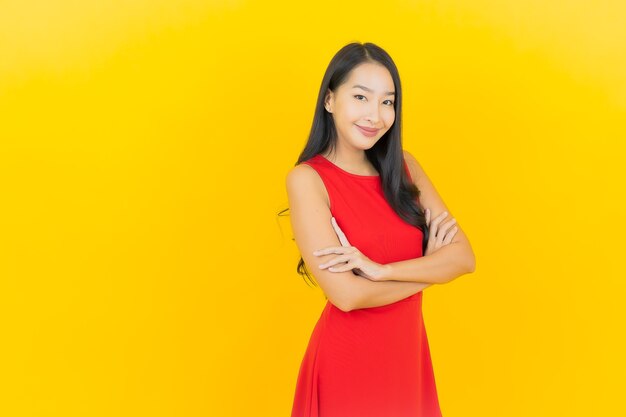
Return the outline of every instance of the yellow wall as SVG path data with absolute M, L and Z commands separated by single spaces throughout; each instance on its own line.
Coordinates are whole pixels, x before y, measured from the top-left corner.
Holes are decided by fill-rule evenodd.
M 404 88 L 404 146 L 419 159 L 472 243 L 477 257 L 476 273 L 425 291 L 424 312 L 444 417 L 623 415 L 624 335 L 624 141 L 626 137 L 626 5 L 613 1 L 411 1 L 295 2 L 158 0 L 116 1 L 0 1 L 0 275 L 1 359 L 0 415 L 12 416 L 289 416 L 297 371 L 310 334 L 325 301 L 319 289 L 310 289 L 295 272 L 298 256 L 287 218 L 275 215 L 288 204 L 283 180 L 305 143 L 322 74 L 334 53 L 348 41 L 375 42 L 387 50 L 398 64 Z

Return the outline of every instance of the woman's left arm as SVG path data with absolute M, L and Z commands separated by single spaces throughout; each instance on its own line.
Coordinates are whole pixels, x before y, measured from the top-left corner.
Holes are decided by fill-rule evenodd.
M 383 274 L 378 280 L 409 281 L 436 284 L 441 284 L 449 282 L 462 275 L 474 272 L 475 268 L 475 256 L 469 241 L 462 229 L 457 222 L 456 226 L 458 230 L 450 243 L 441 247 L 434 252 L 422 257 L 386 264 Z M 417 160 L 408 151 L 404 150 L 404 156 L 413 181 L 420 191 L 419 200 L 423 208 L 430 208 L 430 218 L 434 219 L 442 213 L 447 211 L 449 219 L 453 217 L 432 183 Z
M 372 281 L 388 281 L 411 282 L 430 285 L 447 283 L 462 275 L 475 272 L 475 257 L 468 239 L 457 222 L 454 234 L 448 229 L 452 223 L 452 219 L 441 224 L 447 217 L 444 212 L 451 214 L 429 179 L 415 158 L 408 152 L 404 151 L 407 164 L 412 178 L 420 191 L 419 201 L 423 208 L 431 210 L 427 219 L 433 219 L 429 222 L 430 228 L 430 234 L 424 256 L 417 258 L 384 264 L 374 262 L 361 253 L 358 248 L 352 247 L 343 232 L 332 218 L 333 226 L 342 245 L 323 248 L 314 252 L 317 257 L 335 253 L 339 255 L 322 264 L 318 268 L 327 269 L 332 272 L 345 272 L 350 270 Z M 364 296 L 368 298 L 372 296 L 378 298 L 376 293 Z M 395 290 L 395 286 L 388 289 Z
M 384 271 L 378 281 L 405 281 L 435 284 L 442 284 L 447 283 L 462 275 L 474 272 L 475 268 L 475 262 L 473 253 L 471 248 L 460 242 L 450 242 L 450 244 L 443 246 L 433 253 L 422 257 L 386 264 Z

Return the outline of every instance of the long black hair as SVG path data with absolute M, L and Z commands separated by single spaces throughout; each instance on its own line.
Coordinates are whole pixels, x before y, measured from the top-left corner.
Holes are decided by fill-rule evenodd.
M 423 233 L 423 248 L 425 252 L 428 239 L 428 229 L 424 209 L 416 200 L 420 195 L 420 191 L 408 177 L 403 166 L 404 160 L 401 136 L 402 126 L 401 122 L 402 96 L 401 84 L 397 68 L 389 54 L 380 47 L 372 43 L 361 43 L 356 42 L 345 45 L 337 52 L 328 65 L 319 90 L 312 126 L 308 139 L 294 166 L 330 149 L 335 150 L 337 134 L 332 115 L 325 110 L 324 101 L 328 90 L 335 91 L 342 83 L 346 82 L 351 71 L 357 66 L 363 63 L 377 63 L 387 68 L 391 75 L 395 88 L 395 120 L 390 129 L 369 149 L 365 150 L 367 158 L 379 173 L 385 198 L 396 213 L 406 222 L 421 229 Z M 316 285 L 301 256 L 297 266 L 297 272 L 306 280 L 307 278 Z M 277 213 L 281 216 L 288 208 Z

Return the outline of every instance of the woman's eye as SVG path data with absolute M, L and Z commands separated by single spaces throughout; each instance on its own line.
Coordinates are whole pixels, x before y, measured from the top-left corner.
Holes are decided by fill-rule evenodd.
M 386 100 L 386 102 L 389 102 L 388 106 L 392 106 L 394 105 L 394 101 L 390 100 Z M 356 97 L 359 101 L 363 101 L 358 98 L 360 97 L 365 98 L 365 96 L 361 95 L 354 95 L 355 99 Z

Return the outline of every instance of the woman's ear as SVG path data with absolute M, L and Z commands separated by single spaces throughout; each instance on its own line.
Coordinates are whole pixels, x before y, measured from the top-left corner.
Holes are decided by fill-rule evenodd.
M 330 113 L 332 113 L 332 109 L 334 102 L 334 96 L 333 92 L 329 89 L 325 97 L 325 106 L 326 110 Z

